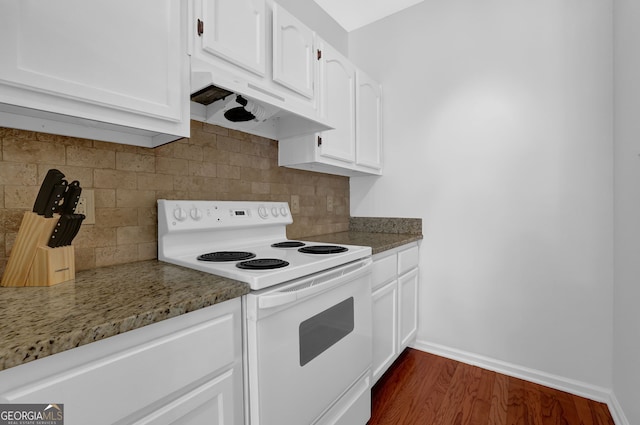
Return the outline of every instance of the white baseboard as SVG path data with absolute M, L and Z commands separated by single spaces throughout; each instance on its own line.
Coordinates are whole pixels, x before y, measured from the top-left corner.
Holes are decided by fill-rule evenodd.
M 607 404 L 616 425 L 630 425 L 611 389 L 590 384 L 583 382 L 510 363 L 477 354 L 424 341 L 416 340 L 411 346 L 412 348 L 486 369 L 539 384 Z

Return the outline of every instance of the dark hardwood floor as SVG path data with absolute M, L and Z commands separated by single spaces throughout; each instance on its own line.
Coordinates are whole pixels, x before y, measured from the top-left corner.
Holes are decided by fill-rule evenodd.
M 606 404 L 600 403 L 536 384 L 412 349 L 407 349 L 372 389 L 372 416 L 369 425 L 520 425 L 614 425 Z

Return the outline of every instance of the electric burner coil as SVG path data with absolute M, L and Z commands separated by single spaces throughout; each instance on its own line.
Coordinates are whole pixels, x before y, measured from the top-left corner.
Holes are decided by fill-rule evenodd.
M 289 264 L 288 262 L 280 259 L 268 258 L 261 258 L 257 259 L 239 262 L 235 266 L 241 269 L 252 270 L 267 270 L 280 268 L 288 266 Z
M 254 253 L 241 251 L 219 251 L 203 254 L 196 258 L 201 261 L 218 262 L 226 262 L 248 260 L 256 256 Z
M 329 254 L 340 253 L 348 251 L 348 248 L 342 246 L 332 245 L 312 245 L 310 246 L 306 246 L 298 249 L 299 252 L 310 254 Z

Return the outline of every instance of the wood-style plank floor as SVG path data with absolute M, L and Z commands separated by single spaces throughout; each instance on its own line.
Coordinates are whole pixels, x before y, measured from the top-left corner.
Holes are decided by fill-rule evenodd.
M 576 425 L 614 425 L 606 404 L 600 403 L 519 379 L 511 377 L 413 349 L 407 349 L 372 389 L 372 416 L 368 425 Z

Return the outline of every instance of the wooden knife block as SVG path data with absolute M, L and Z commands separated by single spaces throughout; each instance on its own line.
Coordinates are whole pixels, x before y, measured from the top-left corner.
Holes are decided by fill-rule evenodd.
M 9 287 L 38 286 L 50 286 L 75 278 L 75 262 L 74 249 L 72 245 L 55 248 L 51 248 L 47 246 L 50 236 L 58 221 L 58 217 L 46 218 L 33 212 L 26 212 L 24 216 L 8 261 L 0 286 Z

